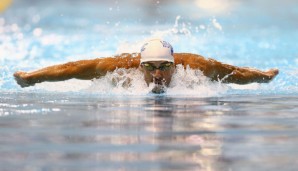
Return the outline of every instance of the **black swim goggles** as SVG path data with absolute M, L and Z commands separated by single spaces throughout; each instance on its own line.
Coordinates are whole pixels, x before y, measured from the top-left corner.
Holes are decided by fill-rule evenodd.
M 157 69 L 162 71 L 166 71 L 170 69 L 173 64 L 173 62 L 166 62 L 168 63 L 163 63 L 158 67 L 155 66 L 149 63 L 143 63 L 141 64 L 146 70 L 151 71 L 157 70 Z

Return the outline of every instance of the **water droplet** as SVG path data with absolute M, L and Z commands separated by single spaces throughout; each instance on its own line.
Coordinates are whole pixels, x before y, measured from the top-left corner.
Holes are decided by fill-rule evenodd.
M 42 32 L 42 29 L 40 28 L 35 28 L 33 31 L 33 35 L 37 37 L 41 36 Z

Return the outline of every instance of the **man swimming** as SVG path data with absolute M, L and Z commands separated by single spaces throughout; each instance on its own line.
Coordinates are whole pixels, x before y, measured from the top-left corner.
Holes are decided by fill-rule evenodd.
M 185 69 L 188 65 L 191 69 L 200 70 L 207 77 L 208 77 L 213 81 L 219 81 L 226 83 L 246 84 L 254 82 L 261 83 L 268 83 L 279 73 L 278 69 L 271 69 L 267 71 L 262 71 L 255 69 L 244 67 L 239 67 L 221 63 L 213 59 L 207 59 L 197 54 L 183 53 L 174 53 L 172 47 L 168 42 L 158 39 L 153 39 L 144 44 L 140 53 L 136 53 L 130 54 L 126 53 L 113 57 L 99 58 L 88 60 L 83 60 L 46 67 L 32 72 L 25 72 L 19 71 L 14 73 L 15 80 L 22 87 L 34 86 L 37 83 L 48 81 L 61 81 L 76 78 L 76 79 L 89 80 L 105 76 L 107 72 L 111 72 L 119 68 L 123 68 L 127 69 L 132 68 L 139 68 L 144 75 L 144 80 L 147 84 L 154 83 L 155 85 L 152 91 L 154 93 L 163 93 L 166 86 L 167 88 L 171 82 L 172 77 L 175 72 L 176 65 L 181 64 Z

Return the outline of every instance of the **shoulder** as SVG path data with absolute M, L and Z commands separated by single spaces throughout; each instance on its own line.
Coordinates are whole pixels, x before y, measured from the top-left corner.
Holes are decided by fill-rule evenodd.
M 192 62 L 205 61 L 206 59 L 202 56 L 198 54 L 186 53 L 174 53 L 174 57 L 176 65 L 179 64 L 186 64 Z
M 108 57 L 104 57 L 93 59 L 96 61 L 102 63 L 111 63 L 115 64 L 120 63 L 137 63 L 135 64 L 139 63 L 140 59 L 140 54 L 138 53 L 123 53 L 115 55 Z
M 113 57 L 114 63 L 115 64 L 116 64 L 118 68 L 135 68 L 139 66 L 140 62 L 140 54 L 138 53 L 121 53 L 123 54 L 116 55 Z

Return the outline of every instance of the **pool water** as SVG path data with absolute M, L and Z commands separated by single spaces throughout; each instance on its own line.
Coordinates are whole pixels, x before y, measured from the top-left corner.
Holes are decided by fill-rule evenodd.
M 90 1 L 66 0 L 39 1 L 35 0 L 14 0 L 8 7 L 9 1 L 5 0 L 6 5 L 0 5 L 0 150 L 0 170 L 195 170 L 213 171 L 234 170 L 297 170 L 298 113 L 298 59 L 297 2 L 290 0 L 281 2 L 263 1 L 243 1 L 211 0 L 207 2 L 200 0 L 176 1 L 138 1 L 130 0 L 120 1 L 94 0 Z M 110 56 L 125 52 L 138 52 L 145 40 L 158 37 L 169 41 L 173 46 L 175 52 L 187 52 L 199 54 L 233 65 L 253 67 L 263 70 L 278 68 L 281 73 L 269 84 L 259 84 L 255 83 L 246 85 L 226 84 L 211 81 L 199 72 L 178 67 L 171 86 L 167 90 L 165 94 L 157 95 L 150 93 L 150 89 L 142 80 L 142 74 L 137 70 L 119 70 L 94 81 L 71 80 L 53 83 L 45 82 L 32 87 L 20 88 L 13 79 L 13 72 L 20 70 L 29 71 L 47 66 L 76 60 Z M 133 86 L 112 85 L 115 78 L 133 80 Z
M 114 96 L 84 96 L 71 94 L 55 93 L 4 93 L 2 97 L 1 111 L 4 115 L 0 119 L 1 152 L 1 170 L 255 170 L 294 170 L 298 167 L 297 162 L 297 149 L 298 137 L 297 96 L 289 96 L 278 95 L 274 96 L 236 95 L 222 97 L 192 98 L 180 96 L 160 96 L 152 95 L 132 97 Z

